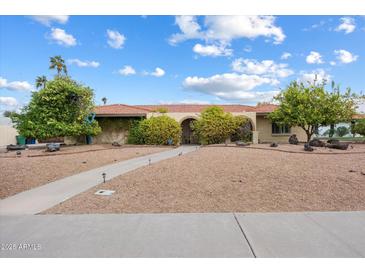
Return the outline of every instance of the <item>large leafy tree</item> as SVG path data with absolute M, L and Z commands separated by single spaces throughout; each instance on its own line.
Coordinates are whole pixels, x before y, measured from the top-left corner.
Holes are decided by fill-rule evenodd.
M 99 133 L 101 129 L 98 125 L 97 121 L 90 121 L 89 117 L 92 112 L 94 107 L 93 100 L 93 90 L 76 82 L 68 77 L 56 77 L 54 80 L 48 81 L 46 87 L 37 92 L 33 92 L 30 103 L 22 109 L 21 113 L 12 115 L 12 118 L 19 133 L 24 136 L 29 137 L 34 137 L 40 139 L 45 139 L 53 137 L 91 135 L 95 135 Z
M 301 127 L 306 133 L 307 137 L 307 141 L 309 141 L 317 128 L 320 126 L 324 126 L 333 125 L 340 122 L 346 122 L 351 120 L 352 116 L 355 112 L 355 106 L 354 101 L 349 89 L 345 94 L 341 94 L 339 88 L 332 85 L 332 92 L 325 91 L 325 83 L 304 85 L 305 84 L 294 81 L 275 98 L 279 103 L 279 107 L 274 112 L 270 113 L 268 117 L 275 123 L 284 125 Z
M 61 56 L 57 55 L 59 56 L 50 57 L 50 64 L 49 69 L 56 69 L 57 71 L 57 76 L 59 76 L 60 78 L 62 71 L 67 77 L 67 67 L 64 60 Z
M 217 106 L 213 106 L 207 108 L 203 110 L 198 120 L 192 122 L 192 127 L 194 132 L 197 136 L 202 144 L 209 144 L 224 143 L 231 134 L 235 133 L 237 129 L 245 123 L 245 119 L 240 116 L 234 116 L 230 113 L 224 112 L 223 108 Z

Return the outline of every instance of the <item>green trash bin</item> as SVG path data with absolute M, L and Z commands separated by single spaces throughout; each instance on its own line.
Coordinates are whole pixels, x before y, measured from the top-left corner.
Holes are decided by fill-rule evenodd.
M 16 135 L 16 140 L 18 145 L 25 145 L 26 141 L 26 138 L 24 136 L 18 135 L 17 137 Z

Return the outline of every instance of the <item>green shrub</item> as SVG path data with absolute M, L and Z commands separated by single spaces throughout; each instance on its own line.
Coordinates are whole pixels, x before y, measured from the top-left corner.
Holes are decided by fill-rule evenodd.
M 140 123 L 144 120 L 137 120 L 132 122 L 130 128 L 129 127 L 128 139 L 128 143 L 131 144 L 144 144 L 144 138 L 143 134 L 140 129 Z
M 349 127 L 341 126 L 339 127 L 337 127 L 336 132 L 336 134 L 340 137 L 342 137 L 346 135 L 350 132 L 348 128 Z
M 234 116 L 230 113 L 225 113 L 221 107 L 214 106 L 206 108 L 201 114 L 200 118 L 192 123 L 192 127 L 194 131 L 194 133 L 202 144 L 214 144 L 221 143 L 225 142 L 227 138 L 229 138 L 231 134 L 234 134 L 239 127 L 246 122 L 244 118 L 240 116 Z
M 230 137 L 231 141 L 234 142 L 238 141 L 251 142 L 252 140 L 252 135 L 251 124 L 247 119 L 242 125 L 238 127 L 235 131 Z
M 180 143 L 181 135 L 181 128 L 178 122 L 172 118 L 165 115 L 154 117 L 143 120 L 137 124 L 132 127 L 129 136 L 129 141 L 133 142 L 137 144 L 161 145 L 165 145 L 169 144 L 169 140 L 171 140 L 171 144 L 177 145 Z
M 364 136 L 365 136 L 365 119 L 359 119 L 361 120 L 357 120 L 351 127 L 351 133 L 354 134 L 358 134 Z
M 158 107 L 155 111 L 159 113 L 167 113 L 168 112 L 167 108 L 161 107 L 159 109 Z
M 99 117 L 95 120 L 97 120 L 100 127 L 101 127 L 102 131 L 111 130 L 111 131 L 116 130 L 129 130 L 136 118 L 124 117 Z

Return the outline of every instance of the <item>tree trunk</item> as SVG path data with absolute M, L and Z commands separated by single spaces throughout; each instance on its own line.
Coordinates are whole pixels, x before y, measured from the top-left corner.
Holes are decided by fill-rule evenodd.
M 333 124 L 331 124 L 330 127 L 329 137 L 332 138 L 334 136 L 335 130 L 335 125 Z
M 310 130 L 310 126 L 309 125 L 307 130 L 307 128 L 304 127 L 306 126 L 301 126 L 301 127 L 305 132 L 307 136 L 307 142 L 309 142 L 313 133 L 311 129 Z
M 310 132 L 306 132 L 307 136 L 307 142 L 309 142 L 311 138 L 311 136 L 314 134 Z

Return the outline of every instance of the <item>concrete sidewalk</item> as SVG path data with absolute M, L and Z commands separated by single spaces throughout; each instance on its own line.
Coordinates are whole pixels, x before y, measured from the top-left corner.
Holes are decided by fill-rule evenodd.
M 16 216 L 0 216 L 0 242 L 2 246 L 0 257 L 365 257 L 365 212 L 305 212 L 303 213 L 216 213 L 152 214 L 102 214 L 80 215 L 38 215 Z
M 123 161 L 104 166 L 61 179 L 41 186 L 27 191 L 22 192 L 13 196 L 0 200 L 0 215 L 18 215 L 37 214 L 62 202 L 99 184 L 103 183 L 102 173 L 106 172 L 106 181 L 138 168 L 177 156 L 180 154 L 185 154 L 197 150 L 199 146 L 181 146 L 175 149 L 152 154 Z

